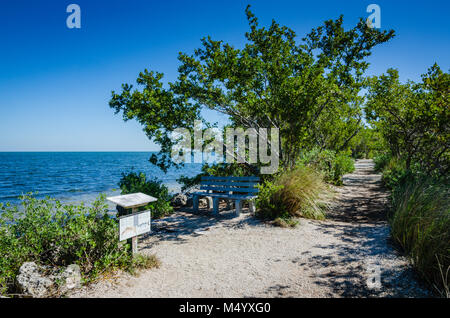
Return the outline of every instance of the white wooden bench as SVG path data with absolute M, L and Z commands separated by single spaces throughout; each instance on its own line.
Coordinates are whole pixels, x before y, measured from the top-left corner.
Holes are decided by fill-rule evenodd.
M 243 201 L 249 201 L 250 210 L 253 214 L 255 211 L 255 204 L 254 200 L 257 196 L 259 190 L 255 187 L 258 183 L 260 179 L 254 176 L 246 177 L 222 177 L 206 176 L 201 178 L 200 189 L 206 192 L 197 192 L 193 193 L 193 207 L 194 211 L 198 211 L 199 201 L 199 197 L 208 197 L 213 199 L 213 213 L 218 215 L 219 209 L 219 199 L 225 199 L 235 201 L 236 215 L 238 216 L 241 211 Z

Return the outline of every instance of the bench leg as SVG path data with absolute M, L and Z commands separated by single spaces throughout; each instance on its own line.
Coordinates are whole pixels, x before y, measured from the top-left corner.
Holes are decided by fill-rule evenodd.
M 249 203 L 249 207 L 250 213 L 254 214 L 256 212 L 255 201 L 256 200 L 250 200 Z
M 193 195 L 193 210 L 194 212 L 198 212 L 199 202 L 199 196 L 197 195 Z
M 213 202 L 212 197 L 206 197 L 207 201 L 207 209 L 210 210 L 212 208 L 213 204 Z
M 225 200 L 227 201 L 227 209 L 230 210 L 234 207 L 233 206 L 234 201 L 229 199 Z M 232 191 L 228 192 L 230 194 L 228 195 L 232 195 Z
M 214 197 L 213 200 L 213 213 L 214 215 L 218 215 L 219 213 L 219 199 L 218 197 Z
M 236 211 L 236 216 L 239 216 L 241 211 L 242 206 L 242 202 L 241 200 L 237 200 L 235 201 Z

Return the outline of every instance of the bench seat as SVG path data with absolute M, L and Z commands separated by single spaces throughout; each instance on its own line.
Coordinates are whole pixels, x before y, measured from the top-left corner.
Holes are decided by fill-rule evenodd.
M 194 195 L 205 196 L 212 197 L 225 198 L 235 200 L 239 200 L 237 199 L 244 200 L 249 200 L 257 198 L 257 196 L 253 195 L 248 195 L 230 194 L 232 195 L 225 193 L 213 193 L 199 192 L 195 192 L 191 194 Z

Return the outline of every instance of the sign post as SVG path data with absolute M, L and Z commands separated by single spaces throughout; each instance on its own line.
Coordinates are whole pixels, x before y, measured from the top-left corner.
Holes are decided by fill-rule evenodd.
M 151 219 L 151 214 L 150 210 L 138 212 L 139 207 L 147 205 L 148 203 L 157 201 L 157 199 L 148 195 L 141 193 L 130 194 L 110 197 L 106 199 L 126 209 L 132 209 L 132 213 L 119 217 L 119 241 L 131 239 L 131 246 L 133 255 L 137 254 L 138 250 L 138 235 L 140 235 L 151 231 L 150 223 Z
M 131 246 L 132 248 L 132 253 L 133 255 L 137 254 L 138 250 L 138 240 L 137 236 L 134 236 L 131 238 L 132 242 Z M 138 208 L 132 208 L 132 214 L 138 211 Z M 149 222 L 149 232 L 150 230 L 150 220 Z M 121 230 L 120 228 L 119 231 Z

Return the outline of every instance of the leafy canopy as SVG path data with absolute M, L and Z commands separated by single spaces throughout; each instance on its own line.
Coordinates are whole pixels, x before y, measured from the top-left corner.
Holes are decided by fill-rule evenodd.
M 170 149 L 175 141 L 170 139 L 170 132 L 175 128 L 192 128 L 195 119 L 200 119 L 200 110 L 205 107 L 228 115 L 233 126 L 248 128 L 279 128 L 281 142 L 280 161 L 283 166 L 292 168 L 301 152 L 317 146 L 339 151 L 348 148 L 348 144 L 361 128 L 361 110 L 362 98 L 358 94 L 365 84 L 364 72 L 369 65 L 365 59 L 371 55 L 373 47 L 393 37 L 394 31 L 381 31 L 368 27 L 363 19 L 352 29 L 344 30 L 342 16 L 335 20 L 326 20 L 324 25 L 314 29 L 297 44 L 296 32 L 273 21 L 269 27 L 260 27 L 257 19 L 248 6 L 246 12 L 250 30 L 245 35 L 247 43 L 240 49 L 222 41 L 213 40 L 209 36 L 201 40 L 202 46 L 191 55 L 180 53 L 178 58 L 181 64 L 178 69 L 178 79 L 165 88 L 162 82 L 163 74 L 146 70 L 138 75 L 137 83 L 143 89 L 132 91 L 133 85 L 124 84 L 120 93 L 113 92 L 110 105 L 117 113 L 122 112 L 125 120 L 136 119 L 142 124 L 147 135 L 161 146 L 160 156 L 155 156 L 150 160 L 164 170 L 175 164 L 170 161 Z
M 442 71 L 438 65 L 434 64 L 422 78 L 422 82 L 416 83 L 410 81 L 404 84 L 400 83 L 397 69 L 389 69 L 386 74 L 371 79 L 366 110 L 368 121 L 382 134 L 390 148 L 391 153 L 395 156 L 404 158 L 406 162 L 406 168 L 410 169 L 412 163 L 417 164 L 421 170 L 430 172 L 435 171 L 445 175 L 449 171 L 450 155 L 450 129 L 449 125 L 450 119 L 449 94 L 450 88 L 450 74 Z

